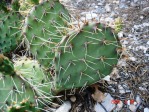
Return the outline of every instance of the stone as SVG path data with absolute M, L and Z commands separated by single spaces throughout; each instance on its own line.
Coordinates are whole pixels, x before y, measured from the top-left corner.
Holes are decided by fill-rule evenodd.
M 113 99 L 109 93 L 106 93 L 106 97 L 105 98 L 102 102 L 101 105 L 102 103 L 103 107 L 97 102 L 94 107 L 95 112 L 110 112 L 114 109 L 116 105 L 111 103 L 111 102 Z M 102 108 L 105 107 L 106 111 Z
M 105 9 L 107 13 L 111 12 L 111 9 L 110 4 L 106 4 Z
M 97 14 L 93 13 L 87 13 L 86 15 L 86 19 L 89 20 L 95 18 L 97 18 Z
M 144 112 L 149 112 L 149 108 L 144 108 Z
M 69 112 L 69 111 L 71 108 L 71 103 L 69 101 L 65 101 L 55 112 Z

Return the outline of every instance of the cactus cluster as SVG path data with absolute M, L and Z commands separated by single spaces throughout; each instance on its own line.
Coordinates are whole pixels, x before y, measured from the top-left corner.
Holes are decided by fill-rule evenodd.
M 8 112 L 22 111 L 30 111 L 37 112 L 52 104 L 52 100 L 58 92 L 65 90 L 83 87 L 90 85 L 96 82 L 102 78 L 110 74 L 117 63 L 119 58 L 119 54 L 116 50 L 120 47 L 117 37 L 114 33 L 112 29 L 103 24 L 93 21 L 92 22 L 84 21 L 82 27 L 80 24 L 72 26 L 71 22 L 70 15 L 64 6 L 57 0 L 50 0 L 44 1 L 40 3 L 39 0 L 26 0 L 23 2 L 16 0 L 14 0 L 11 5 L 11 9 L 9 9 L 7 13 L 0 5 L 1 10 L 0 13 L 0 82 L 0 110 Z M 18 56 L 19 53 L 15 55 L 13 54 L 15 49 L 16 49 L 22 45 L 23 42 L 23 51 L 26 52 Z M 27 13 L 23 14 L 21 12 L 27 10 Z M 4 8 L 8 6 L 3 5 Z

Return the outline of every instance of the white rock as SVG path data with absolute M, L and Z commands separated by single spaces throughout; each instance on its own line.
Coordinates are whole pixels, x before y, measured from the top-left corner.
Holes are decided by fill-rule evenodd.
M 119 92 L 122 94 L 125 93 L 125 89 L 120 85 L 118 85 Z
M 144 19 L 144 16 L 140 16 L 140 19 Z
M 149 26 L 149 23 L 143 23 L 144 28 L 145 26 Z
M 131 34 L 129 34 L 128 37 L 130 38 L 135 37 Z
M 94 107 L 95 112 L 105 112 L 105 111 L 99 103 L 97 102 Z
M 108 93 L 107 93 L 105 98 L 103 102 L 102 103 L 102 104 L 106 109 L 108 112 L 112 111 L 112 110 L 115 106 L 115 104 L 112 104 L 111 101 L 113 100 L 112 96 Z
M 104 96 L 106 96 L 104 100 L 103 100 L 101 104 L 103 105 L 108 112 L 110 112 L 115 108 L 115 104 L 112 104 L 111 102 L 113 99 L 109 93 L 105 93 L 107 94 Z M 102 106 L 98 103 L 96 103 L 94 107 L 95 111 L 98 112 L 105 112 L 105 111 Z
M 139 106 L 140 105 L 142 101 L 139 95 L 138 94 L 136 98 L 137 106 Z
M 73 96 L 69 99 L 73 102 L 77 101 L 76 100 L 76 97 L 74 96 Z
M 104 5 L 102 3 L 98 3 L 99 7 L 100 6 Z
M 145 54 L 148 48 L 144 46 L 140 46 L 139 48 L 144 51 Z
M 86 14 L 86 19 L 89 20 L 93 18 L 97 18 L 97 14 L 93 13 L 90 13 Z
M 149 108 L 144 108 L 144 112 L 149 112 Z
M 141 87 L 139 87 L 139 90 L 143 91 L 147 90 L 145 88 Z
M 130 105 L 130 100 L 128 100 L 127 103 L 127 105 Z
M 71 103 L 69 101 L 65 101 L 55 112 L 69 112 L 69 111 L 71 108 Z
M 147 43 L 149 46 L 149 41 Z
M 142 11 L 144 14 L 148 14 L 149 12 L 149 7 L 147 7 L 142 10 Z
M 95 6 L 96 10 L 98 7 L 99 6 Z
M 129 108 L 132 112 L 136 112 L 137 107 L 136 106 L 131 104 L 130 106 L 129 104 Z
M 133 46 L 128 46 L 129 49 L 133 48 L 131 47 Z
M 103 78 L 103 79 L 107 81 L 110 81 L 110 76 L 109 75 Z
M 136 58 L 134 57 L 130 57 L 128 58 L 132 61 L 136 61 Z
M 136 99 L 136 103 L 132 104 L 129 105 L 129 109 L 133 112 L 136 112 L 137 109 L 141 103 L 142 102 L 140 96 L 137 96 Z
M 123 44 L 128 44 L 128 42 L 129 41 L 125 40 L 124 39 Z
M 123 36 L 123 32 L 119 32 L 118 35 L 119 38 L 122 38 Z
M 109 4 L 106 4 L 105 8 L 106 12 L 111 12 L 111 8 Z
M 127 64 L 126 65 L 126 60 L 124 59 L 122 59 L 118 61 L 118 65 L 122 67 L 122 66 L 126 66 Z

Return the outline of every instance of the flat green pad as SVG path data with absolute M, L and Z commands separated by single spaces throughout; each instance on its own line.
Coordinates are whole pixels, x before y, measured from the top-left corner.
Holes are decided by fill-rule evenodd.
M 20 38 L 20 30 L 22 21 L 20 20 L 22 20 L 22 16 L 18 13 L 14 12 L 8 12 L 10 13 L 5 14 L 7 13 L 3 13 L 4 15 L 2 16 L 5 16 L 1 19 L 0 24 L 0 53 L 9 53 L 15 49 L 17 47 L 18 43 L 19 39 L 20 40 L 19 36 Z
M 61 38 L 65 33 L 66 27 L 67 25 L 67 21 L 69 21 L 69 16 L 68 11 L 64 8 L 62 4 L 61 5 L 58 1 L 48 0 L 50 1 L 46 1 L 34 7 L 33 8 L 30 12 L 28 16 L 25 21 L 23 32 L 23 36 L 28 39 L 27 40 L 26 43 L 28 48 L 37 60 L 43 65 L 48 68 L 49 67 L 50 67 L 52 63 L 51 61 L 53 60 L 55 51 L 55 46 L 56 46 L 59 41 L 60 43 Z
M 100 23 L 94 24 L 90 24 L 84 25 L 83 29 L 77 31 L 74 35 L 67 37 L 61 42 L 60 47 L 57 52 L 56 54 L 55 61 L 55 66 L 57 78 L 56 81 L 57 87 L 57 91 L 68 89 L 71 89 L 79 87 L 83 87 L 87 85 L 90 85 L 98 81 L 102 78 L 110 74 L 113 68 L 117 63 L 119 56 L 116 50 L 119 46 L 117 39 L 112 32 L 110 28 L 106 28 L 102 25 Z
M 7 75 L 7 76 L 0 74 L 0 107 L 2 110 L 6 110 L 7 109 L 7 105 L 8 105 L 12 104 L 10 103 L 14 101 L 18 103 L 22 101 L 24 99 L 28 99 L 29 97 L 30 101 L 34 103 L 34 94 L 31 88 L 22 81 L 19 77 L 15 76 L 11 76 Z
M 44 101 L 46 101 L 48 98 L 49 102 L 51 100 L 50 97 L 52 96 L 51 93 L 51 86 L 52 84 L 50 80 L 52 80 L 49 78 L 51 78 L 49 74 L 48 76 L 48 72 L 47 74 L 36 60 L 34 60 L 24 57 L 22 57 L 17 60 L 13 62 L 15 63 L 14 66 L 15 70 L 17 75 L 20 77 L 27 83 L 32 87 L 33 87 L 36 94 L 39 98 L 39 100 Z

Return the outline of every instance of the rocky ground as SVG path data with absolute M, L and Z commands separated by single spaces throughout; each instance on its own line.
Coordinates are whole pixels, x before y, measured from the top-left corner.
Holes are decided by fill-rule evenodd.
M 68 8 L 72 16 L 74 21 L 78 21 L 78 18 L 82 20 L 88 19 L 87 20 L 95 19 L 112 27 L 119 25 L 118 34 L 119 39 L 122 46 L 122 52 L 121 57 L 117 66 L 111 74 L 111 75 L 107 77 L 103 80 L 99 81 L 100 82 L 93 87 L 96 89 L 92 90 L 89 86 L 83 93 L 79 94 L 70 95 L 66 95 L 67 99 L 56 112 L 112 112 L 110 111 L 117 112 L 117 111 L 124 112 L 149 112 L 149 0 L 61 0 L 64 5 Z M 116 100 L 119 103 L 115 104 Z

